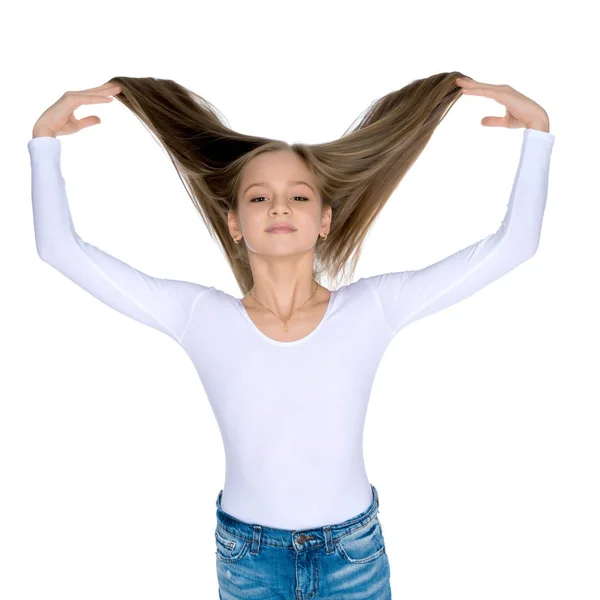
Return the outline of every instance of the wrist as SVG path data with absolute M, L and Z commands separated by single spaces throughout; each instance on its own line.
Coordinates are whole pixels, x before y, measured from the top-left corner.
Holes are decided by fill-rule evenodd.
M 549 123 L 549 119 L 539 119 L 531 122 L 527 125 L 527 128 L 532 129 L 543 131 L 549 133 L 550 127 Z
M 56 137 L 56 134 L 54 132 L 47 128 L 39 127 L 34 127 L 32 132 L 32 136 L 33 138 L 40 137 Z

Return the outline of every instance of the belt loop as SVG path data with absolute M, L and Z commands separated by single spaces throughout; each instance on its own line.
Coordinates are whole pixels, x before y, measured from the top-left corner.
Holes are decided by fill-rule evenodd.
M 254 525 L 253 538 L 251 546 L 251 554 L 256 555 L 258 554 L 260 547 L 260 542 L 262 526 L 258 525 Z
M 325 545 L 327 552 L 327 554 L 332 554 L 334 551 L 334 547 L 332 541 L 331 526 L 328 525 L 323 528 L 323 531 L 325 539 Z

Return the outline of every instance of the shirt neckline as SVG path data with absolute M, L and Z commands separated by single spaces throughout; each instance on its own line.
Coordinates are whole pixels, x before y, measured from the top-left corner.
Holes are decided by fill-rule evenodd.
M 242 303 L 242 298 L 234 298 L 236 307 L 249 324 L 256 334 L 273 345 L 291 347 L 304 343 L 317 334 L 327 321 L 331 313 L 335 297 L 339 290 L 330 290 L 330 298 L 325 312 L 322 318 L 314 329 L 305 336 L 297 340 L 286 342 L 275 340 L 264 334 L 256 325 L 252 320 L 247 312 L 246 308 Z

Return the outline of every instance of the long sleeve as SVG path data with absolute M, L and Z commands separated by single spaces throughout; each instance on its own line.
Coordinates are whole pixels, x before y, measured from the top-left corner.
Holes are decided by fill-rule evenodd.
M 520 158 L 505 217 L 497 231 L 441 260 L 418 270 L 387 273 L 365 278 L 375 293 L 393 335 L 412 322 L 440 311 L 461 301 L 512 270 L 535 254 L 539 243 L 548 187 L 549 164 L 555 136 L 548 132 L 532 129 L 524 129 Z
M 60 166 L 61 144 L 58 138 L 45 136 L 29 139 L 28 146 L 31 163 L 33 216 L 36 246 L 39 257 L 79 286 L 110 307 L 131 318 L 165 333 L 181 344 L 196 303 L 208 288 L 199 284 L 184 281 L 154 278 L 136 269 L 81 239 L 74 229 L 67 198 L 65 185 Z

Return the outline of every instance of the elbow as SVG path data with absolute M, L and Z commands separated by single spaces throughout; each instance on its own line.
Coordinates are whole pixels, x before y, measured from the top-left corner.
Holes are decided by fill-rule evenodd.
M 47 251 L 39 247 L 38 246 L 37 251 L 38 257 L 44 262 L 48 262 L 48 255 Z
M 537 251 L 537 246 L 536 248 L 531 251 L 531 250 L 526 253 L 522 253 L 519 261 L 519 265 L 530 260 L 534 257 Z
M 539 244 L 539 237 L 534 239 L 530 239 L 519 244 L 513 245 L 513 253 L 517 258 L 519 262 L 523 262 L 531 259 L 537 252 Z
M 38 255 L 41 260 L 46 263 L 51 264 L 55 261 L 55 255 L 48 246 L 44 246 L 40 244 L 36 244 L 37 252 Z
M 526 255 L 526 256 L 525 260 L 529 260 L 533 258 L 537 252 L 539 244 L 539 240 L 537 241 L 536 241 L 535 245 L 531 247 Z
M 49 262 L 49 253 L 47 249 L 48 248 L 46 248 L 40 244 L 36 243 L 36 245 L 37 253 L 40 259 L 44 262 Z

